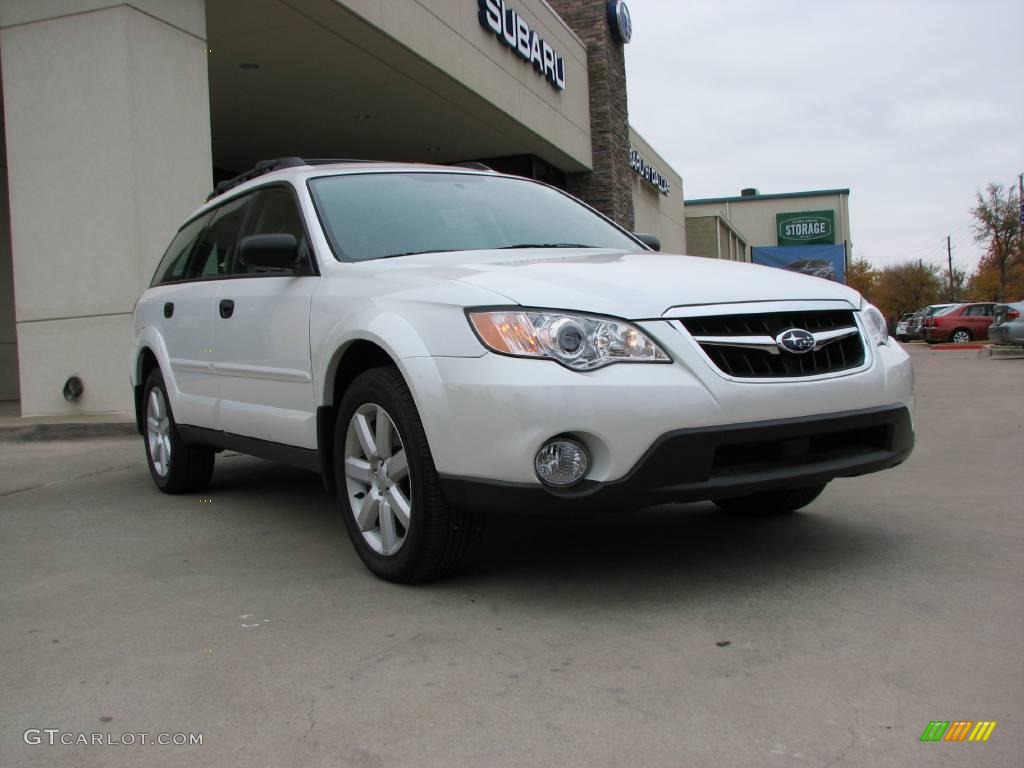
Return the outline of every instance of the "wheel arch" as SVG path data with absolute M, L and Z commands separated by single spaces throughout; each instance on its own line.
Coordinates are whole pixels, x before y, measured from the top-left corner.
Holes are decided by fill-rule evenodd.
M 954 328 L 950 335 L 950 340 L 953 340 L 955 338 L 956 334 L 962 331 L 966 333 L 969 339 L 973 341 L 974 339 L 974 334 L 969 328 L 961 326 Z
M 136 424 L 139 434 L 144 434 L 144 413 L 143 400 L 145 383 L 153 369 L 161 368 L 156 354 L 149 346 L 145 345 L 140 348 L 135 361 L 133 395 Z
M 331 357 L 325 370 L 320 401 L 317 411 L 317 442 L 322 479 L 325 489 L 333 495 L 337 489 L 333 460 L 335 431 L 338 405 L 347 390 L 360 374 L 373 368 L 386 366 L 395 367 L 409 386 L 409 380 L 402 368 L 397 355 L 377 341 L 362 337 L 349 340 L 338 348 Z

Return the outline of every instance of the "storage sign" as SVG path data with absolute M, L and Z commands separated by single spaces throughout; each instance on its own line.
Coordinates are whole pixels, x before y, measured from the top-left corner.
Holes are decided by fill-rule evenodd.
M 541 38 L 515 10 L 507 6 L 505 0 L 478 0 L 478 17 L 481 24 L 485 29 L 495 34 L 498 40 L 514 51 L 518 56 L 528 63 L 555 88 L 560 91 L 566 89 L 565 59 L 547 42 Z
M 777 214 L 777 238 L 779 246 L 786 246 L 818 244 L 835 244 L 834 210 Z

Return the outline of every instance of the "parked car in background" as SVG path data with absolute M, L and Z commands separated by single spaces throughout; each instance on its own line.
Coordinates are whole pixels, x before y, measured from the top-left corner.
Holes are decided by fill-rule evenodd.
M 995 305 L 993 312 L 993 322 L 988 331 L 988 337 L 992 342 L 1002 344 L 1011 344 L 1024 346 L 1024 301 L 1013 303 Z
M 898 341 L 905 342 L 909 340 L 908 332 L 909 330 L 909 325 L 915 313 L 905 313 L 895 325 L 894 334 Z
M 994 303 L 990 302 L 960 304 L 935 313 L 923 320 L 922 333 L 924 340 L 930 344 L 949 342 L 963 344 L 980 339 L 987 339 L 989 326 L 992 324 Z
M 943 304 L 933 304 L 923 308 L 914 313 L 914 315 L 908 327 L 907 335 L 909 339 L 923 339 L 923 335 L 922 331 L 924 322 L 927 318 L 944 309 L 952 307 L 957 305 L 950 303 Z

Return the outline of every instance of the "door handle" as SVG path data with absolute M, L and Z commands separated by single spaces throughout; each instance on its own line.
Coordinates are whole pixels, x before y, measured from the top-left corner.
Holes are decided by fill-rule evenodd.
M 174 306 L 173 302 L 166 302 L 163 307 L 163 313 L 165 318 L 171 318 L 173 314 L 174 310 Z
M 232 316 L 234 308 L 234 301 L 229 299 L 222 299 L 219 304 L 219 308 L 220 316 L 226 319 Z

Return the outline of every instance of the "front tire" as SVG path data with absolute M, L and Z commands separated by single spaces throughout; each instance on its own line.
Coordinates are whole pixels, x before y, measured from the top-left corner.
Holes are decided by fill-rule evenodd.
M 171 494 L 180 494 L 204 489 L 208 485 L 213 473 L 215 454 L 213 448 L 186 443 L 179 433 L 167 395 L 165 384 L 159 369 L 154 369 L 146 379 L 143 402 L 145 410 L 144 427 L 145 446 L 148 466 L 154 482 L 161 491 Z
M 739 497 L 717 499 L 713 502 L 721 509 L 728 512 L 736 512 L 744 514 L 763 516 L 781 515 L 793 512 L 808 505 L 822 493 L 827 484 L 798 488 L 790 488 L 773 491 L 766 491 Z
M 357 553 L 371 573 L 384 580 L 402 583 L 414 583 L 435 579 L 458 569 L 480 529 L 475 513 L 451 507 L 445 501 L 423 427 L 409 389 L 396 367 L 384 367 L 369 370 L 355 378 L 339 405 L 334 437 L 334 469 L 344 522 Z

